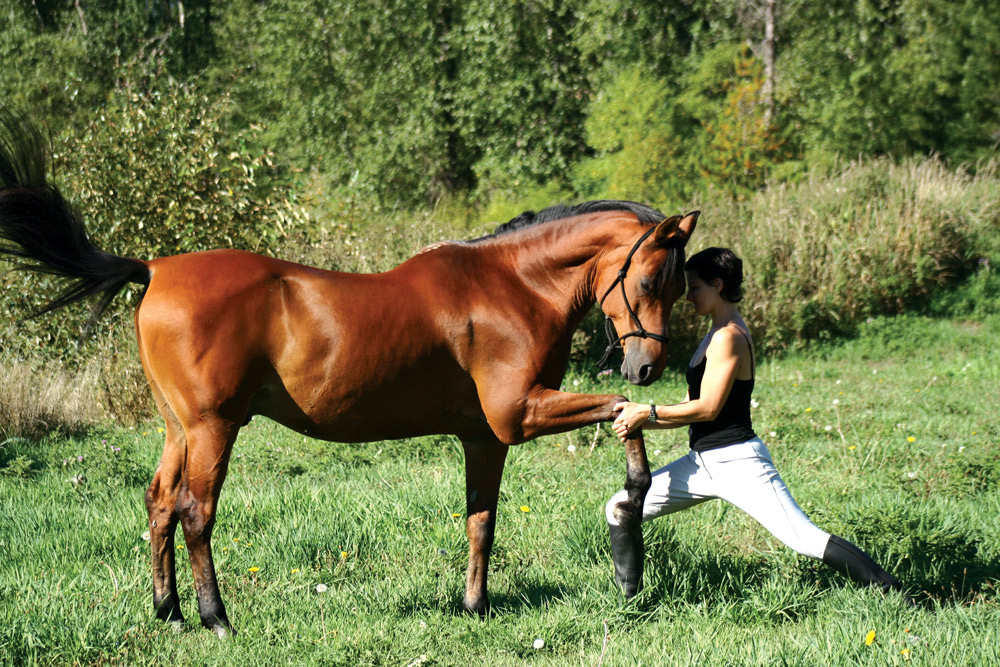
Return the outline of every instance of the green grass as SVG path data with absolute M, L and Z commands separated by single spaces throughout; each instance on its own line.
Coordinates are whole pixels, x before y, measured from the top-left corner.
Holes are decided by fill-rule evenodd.
M 490 581 L 493 616 L 485 621 L 460 613 L 466 555 L 461 449 L 447 437 L 354 446 L 308 440 L 263 420 L 254 420 L 239 439 L 221 502 L 214 543 L 222 592 L 240 636 L 226 642 L 199 628 L 187 558 L 177 561 L 186 627 L 176 635 L 153 618 L 143 491 L 160 452 L 158 425 L 92 431 L 83 436 L 7 441 L 0 450 L 0 657 L 5 664 L 89 664 L 598 665 L 1000 665 L 1000 607 L 996 587 L 1000 574 L 1000 427 L 996 420 L 1000 365 L 997 316 L 976 322 L 909 317 L 869 321 L 854 339 L 760 362 L 754 421 L 797 499 L 821 527 L 855 540 L 907 584 L 922 606 L 912 611 L 897 598 L 855 588 L 813 561 L 795 556 L 735 509 L 714 502 L 648 524 L 647 586 L 636 601 L 623 604 L 613 585 L 602 507 L 624 479 L 624 457 L 605 426 L 593 451 L 594 428 L 538 440 L 513 450 L 506 469 Z M 632 388 L 588 370 L 566 378 L 575 391 L 622 391 L 637 399 L 669 402 L 684 395 L 679 373 L 672 370 L 651 389 Z M 646 441 L 654 467 L 685 451 L 685 433 L 656 431 Z

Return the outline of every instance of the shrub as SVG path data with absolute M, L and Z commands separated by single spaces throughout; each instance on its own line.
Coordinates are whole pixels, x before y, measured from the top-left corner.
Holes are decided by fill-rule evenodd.
M 115 92 L 81 135 L 68 135 L 56 144 L 57 184 L 82 216 L 96 245 L 118 255 L 150 258 L 218 247 L 235 247 L 267 252 L 290 226 L 304 222 L 304 210 L 293 201 L 288 176 L 275 167 L 268 152 L 256 147 L 256 129 L 227 135 L 221 121 L 229 103 L 226 96 L 212 102 L 185 86 L 170 83 L 143 93 L 136 84 L 126 85 Z M 0 349 L 19 352 L 45 346 L 57 356 L 78 346 L 85 309 L 76 308 L 65 314 L 54 315 L 0 332 Z M 14 296 L 15 314 L 23 315 L 49 300 L 55 291 L 50 280 L 35 275 L 4 276 L 3 291 Z M 117 313 L 128 312 L 139 291 L 135 286 L 114 303 Z
M 768 189 L 735 211 L 739 217 L 726 222 L 724 234 L 744 258 L 748 282 L 748 314 L 756 331 L 769 346 L 778 348 L 853 331 L 857 324 L 875 315 L 891 315 L 927 305 L 930 296 L 956 284 L 973 269 L 982 253 L 988 252 L 1000 226 L 1000 209 L 996 205 L 1000 183 L 988 169 L 972 177 L 959 170 L 950 170 L 936 159 L 910 160 L 897 165 L 886 159 L 856 162 L 834 177 L 825 179 L 817 173 L 801 184 Z
M 218 247 L 233 247 L 268 252 L 291 228 L 307 224 L 307 214 L 293 198 L 289 175 L 274 165 L 270 153 L 257 146 L 258 127 L 230 134 L 221 123 L 230 102 L 226 97 L 210 101 L 186 85 L 154 85 L 145 91 L 135 82 L 117 89 L 81 135 L 68 135 L 56 142 L 56 183 L 81 214 L 96 245 L 118 255 L 150 258 Z M 31 359 L 57 359 L 75 369 L 92 362 L 104 370 L 100 382 L 112 413 L 131 422 L 151 415 L 149 397 L 135 353 L 123 365 L 119 351 L 133 339 L 131 312 L 139 296 L 139 286 L 129 286 L 100 321 L 94 336 L 85 337 L 86 308 L 74 307 L 36 319 L 23 319 L 57 293 L 51 277 L 11 272 L 0 277 L 0 285 L 15 317 L 0 324 L 0 346 L 7 366 Z M 71 409 L 60 416 L 45 412 L 57 404 L 41 402 L 32 413 L 21 399 L 0 418 L 0 428 L 20 433 L 38 431 L 29 424 L 78 423 Z M 0 391 L 18 393 L 18 381 L 12 376 Z

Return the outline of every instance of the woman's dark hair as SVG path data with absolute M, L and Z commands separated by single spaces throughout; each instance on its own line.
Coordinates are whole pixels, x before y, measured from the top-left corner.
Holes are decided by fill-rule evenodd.
M 722 297 L 732 303 L 737 303 L 742 300 L 743 265 L 742 260 L 730 250 L 726 248 L 711 247 L 703 250 L 690 257 L 685 265 L 685 272 L 694 272 L 702 281 L 709 283 L 718 278 L 723 281 Z

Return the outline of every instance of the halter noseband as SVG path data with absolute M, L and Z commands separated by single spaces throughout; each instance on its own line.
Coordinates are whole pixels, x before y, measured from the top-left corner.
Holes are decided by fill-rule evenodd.
M 621 342 L 630 337 L 650 338 L 664 344 L 668 343 L 668 337 L 663 335 L 646 331 L 628 300 L 624 282 L 633 256 L 645 240 L 657 229 L 658 225 L 654 225 L 643 234 L 634 245 L 628 254 L 615 280 L 609 287 L 599 301 L 603 313 L 603 303 L 607 297 L 616 286 L 620 285 L 623 299 L 631 320 L 637 328 L 630 332 L 616 338 L 617 331 L 611 318 L 605 312 L 605 329 L 609 342 L 604 354 L 598 363 L 599 367 L 604 370 L 609 369 L 611 356 L 616 349 L 623 349 Z

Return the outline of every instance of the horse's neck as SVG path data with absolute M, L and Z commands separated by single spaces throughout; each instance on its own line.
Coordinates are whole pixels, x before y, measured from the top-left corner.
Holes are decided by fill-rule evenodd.
M 615 248 L 616 226 L 602 221 L 570 218 L 541 224 L 536 228 L 530 228 L 512 236 L 510 245 L 516 250 L 514 263 L 522 278 L 551 302 L 561 302 L 565 304 L 568 316 L 574 319 L 582 318 L 597 299 L 595 280 L 601 269 L 600 263 L 608 250 Z

